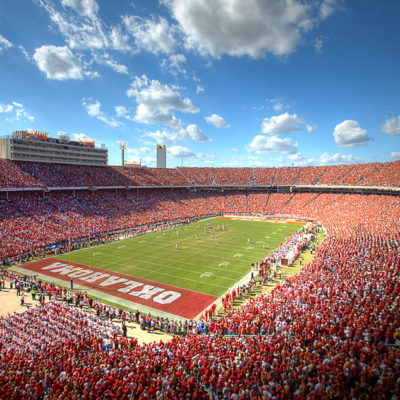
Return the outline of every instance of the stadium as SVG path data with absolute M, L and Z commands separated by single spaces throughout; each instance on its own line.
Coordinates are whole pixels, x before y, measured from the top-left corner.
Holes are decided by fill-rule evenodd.
M 400 400 L 400 51 L 400 1 L 286 0 L 0 0 L 0 400 Z
M 240 394 L 246 398 L 306 398 L 342 398 L 351 393 L 358 398 L 389 398 L 398 391 L 400 326 L 399 322 L 400 292 L 399 222 L 400 208 L 400 162 L 319 167 L 265 168 L 187 168 L 165 169 L 133 167 L 91 167 L 1 160 L 1 252 L 3 288 L 21 286 L 47 295 L 42 304 L 1 320 L 2 398 L 115 398 L 173 398 L 183 395 L 187 398 L 224 397 L 227 393 Z M 215 246 L 223 245 L 226 235 L 235 229 L 231 222 L 251 224 L 240 239 L 253 255 L 241 262 L 242 273 L 228 263 L 233 258 L 224 253 L 225 266 L 219 258 L 206 265 L 207 274 L 201 268 L 210 252 L 185 254 L 198 262 L 188 265 L 190 275 L 197 285 L 185 287 L 185 280 L 168 280 L 142 261 L 149 273 L 140 276 L 137 268 L 127 275 L 107 264 L 105 253 L 116 255 L 105 247 L 155 235 L 157 242 L 151 242 L 151 251 L 168 270 L 171 253 L 185 252 L 185 240 L 198 245 L 194 235 L 220 235 L 219 243 L 210 242 Z M 274 222 L 290 229 L 283 233 L 290 239 L 298 231 L 322 227 L 325 235 L 312 261 L 303 266 L 299 274 L 289 275 L 269 292 L 261 292 L 238 307 L 226 309 L 226 304 L 235 304 L 235 298 L 225 288 L 237 290 L 235 284 L 251 270 L 250 261 L 261 264 L 250 280 L 250 286 L 258 286 L 258 274 L 272 262 L 269 255 L 285 243 L 271 242 L 272 233 L 263 226 Z M 107 302 L 99 308 L 103 298 L 113 301 L 117 321 L 142 306 L 146 319 L 142 323 L 172 334 L 169 341 L 139 345 L 104 326 Z M 137 295 L 120 303 L 115 295 L 122 286 Z M 257 223 L 263 233 L 268 232 L 267 249 L 257 242 Z M 225 310 L 213 313 L 212 304 L 223 294 Z M 128 252 L 136 259 L 146 252 L 137 242 Z M 69 291 L 74 301 L 67 299 L 62 288 L 69 289 L 70 279 L 82 290 Z M 188 272 L 182 268 L 169 274 L 181 279 Z M 160 240 L 169 240 L 169 253 L 164 254 Z M 177 291 L 185 302 L 174 306 Z M 91 266 L 87 260 L 90 244 L 92 248 Z M 213 267 L 218 264 L 222 282 Z M 92 289 L 98 296 L 88 301 Z M 235 253 L 240 251 L 240 243 L 235 243 Z M 183 249 L 174 248 L 177 240 Z M 117 264 L 124 266 L 122 257 Z

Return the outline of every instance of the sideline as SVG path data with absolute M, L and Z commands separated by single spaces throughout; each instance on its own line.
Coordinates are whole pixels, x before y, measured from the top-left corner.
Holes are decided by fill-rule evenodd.
M 232 310 L 224 313 L 222 307 L 222 297 L 231 292 L 238 287 L 249 282 L 251 277 L 251 272 L 255 273 L 257 271 L 252 271 L 239 281 L 239 283 L 231 288 L 214 303 L 217 305 L 216 313 L 215 317 L 219 319 L 228 316 L 229 313 L 243 306 L 256 297 L 267 293 L 271 291 L 291 276 L 299 274 L 304 267 L 315 258 L 317 252 L 326 236 L 325 228 L 317 221 L 318 225 L 315 227 L 320 228 L 318 232 L 313 231 L 316 236 L 318 245 L 313 254 L 308 246 L 310 245 L 310 240 L 307 245 L 307 248 L 301 251 L 298 258 L 294 260 L 291 266 L 278 266 L 278 268 L 282 271 L 294 272 L 289 275 L 282 273 L 282 277 L 278 278 L 277 273 L 271 281 L 268 281 L 267 285 L 262 284 L 261 286 L 256 282 L 254 286 L 252 286 L 250 293 L 243 294 L 242 299 L 236 298 L 232 305 Z M 302 262 L 299 261 L 303 258 Z

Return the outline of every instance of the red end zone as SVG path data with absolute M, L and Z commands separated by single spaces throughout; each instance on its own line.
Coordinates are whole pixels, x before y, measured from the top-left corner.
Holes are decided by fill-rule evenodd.
M 68 282 L 73 278 L 74 283 L 92 289 L 126 300 L 172 314 L 188 319 L 193 319 L 217 299 L 217 297 L 171 286 L 115 272 L 92 267 L 89 271 L 89 267 L 85 265 L 74 263 L 70 266 L 65 261 L 51 258 L 25 264 L 19 267 L 32 271 Z

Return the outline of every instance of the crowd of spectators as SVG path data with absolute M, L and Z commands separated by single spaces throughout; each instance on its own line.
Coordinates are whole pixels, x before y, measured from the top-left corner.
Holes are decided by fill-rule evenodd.
M 132 347 L 129 341 L 114 340 L 115 334 L 93 317 L 88 319 L 79 312 L 59 303 L 52 303 L 0 320 L 0 397 L 6 399 L 130 399 L 200 399 L 209 397 L 238 400 L 281 399 L 394 399 L 400 397 L 400 256 L 398 250 L 400 243 L 400 203 L 397 197 L 371 195 L 297 194 L 284 206 L 275 208 L 289 215 L 301 215 L 316 218 L 326 229 L 326 237 L 312 262 L 305 266 L 299 275 L 291 276 L 270 292 L 259 296 L 222 318 L 203 321 L 204 330 L 189 329 L 186 335 L 168 341 Z M 200 208 L 203 202 L 230 204 L 219 196 L 193 195 L 182 200 Z M 286 197 L 276 193 L 270 195 L 271 205 L 286 201 Z M 237 192 L 231 204 L 243 204 Z M 28 335 L 41 340 L 24 341 L 24 336 Z
M 152 186 L 225 185 L 326 185 L 399 186 L 400 178 L 400 161 L 381 163 L 329 166 L 301 167 L 296 166 L 275 168 L 217 168 L 181 167 L 165 169 L 138 167 L 96 166 L 85 166 L 0 160 L 0 188 L 31 187 L 41 188 L 46 187 L 101 187 Z
M 400 179 L 400 161 L 396 161 L 391 163 L 375 163 L 376 168 L 369 173 L 371 174 L 365 175 L 363 180 L 357 184 L 364 185 L 392 186 L 398 186 Z
M 279 214 L 284 212 L 286 204 L 290 201 L 289 200 L 295 195 L 288 193 L 272 193 L 269 197 L 268 202 L 266 206 L 265 212 L 268 214 Z
M 270 194 L 269 193 L 249 192 L 247 196 L 248 198 L 248 212 L 255 214 L 258 213 L 265 213 L 266 205 L 267 205 Z
M 24 171 L 15 163 L 9 160 L 4 159 L 0 159 L 0 187 L 18 187 L 18 188 L 39 186 L 37 181 L 28 173 Z
M 243 185 L 247 185 L 251 183 L 253 177 L 252 173 L 253 169 L 248 167 L 245 167 L 241 168 L 226 168 L 226 169 L 229 174 L 231 178 L 231 180 L 234 184 Z
M 182 174 L 187 180 L 189 185 L 211 185 L 212 183 L 211 179 L 208 173 L 208 168 L 188 167 L 179 167 L 179 170 Z
M 254 182 L 259 185 L 272 185 L 274 184 L 276 180 L 277 168 L 253 168 L 253 172 Z
M 294 167 L 285 167 L 277 168 L 276 180 L 276 184 L 283 185 L 294 185 L 296 182 L 299 176 L 301 169 L 302 168 L 298 167 L 292 166 Z
M 400 199 L 395 196 L 352 194 L 284 193 L 265 193 L 253 191 L 189 191 L 182 189 L 162 189 L 161 185 L 182 184 L 245 184 L 254 180 L 256 184 L 315 184 L 398 185 L 400 181 L 400 162 L 331 167 L 230 169 L 188 168 L 158 171 L 140 168 L 97 167 L 51 166 L 0 160 L 0 186 L 7 187 L 105 185 L 110 186 L 143 185 L 158 186 L 152 189 L 132 190 L 123 189 L 40 192 L 34 191 L 2 194 L 0 200 L 0 258 L 4 264 L 16 259 L 25 260 L 62 250 L 68 241 L 68 227 L 74 247 L 86 244 L 89 222 L 94 241 L 113 238 L 115 234 L 146 231 L 154 226 L 206 215 L 227 213 L 240 214 L 262 213 L 317 220 L 326 228 L 326 235 L 316 256 L 298 275 L 290 277 L 270 292 L 259 296 L 220 319 L 208 318 L 198 322 L 182 323 L 124 312 L 88 299 L 50 285 L 42 286 L 47 296 L 61 298 L 64 302 L 55 301 L 0 319 L 0 398 L 9 399 L 200 399 L 209 397 L 238 400 L 291 399 L 400 399 Z M 157 328 L 176 335 L 171 341 L 138 346 L 134 342 L 118 336 L 118 330 L 108 321 L 114 317 L 136 321 L 144 328 Z M 94 308 L 100 319 L 83 313 L 67 305 L 71 295 L 74 304 Z M 33 285 L 31 279 L 24 277 L 20 283 Z M 269 260 L 259 260 L 263 266 Z
M 299 185 L 309 185 L 316 184 L 318 183 L 321 176 L 324 172 L 326 168 L 325 166 L 308 166 L 306 167 L 302 167 L 295 183 Z
M 318 184 L 327 185 L 339 185 L 341 181 L 354 167 L 354 165 L 334 165 L 332 166 L 326 167 L 323 172 L 319 177 L 319 179 Z

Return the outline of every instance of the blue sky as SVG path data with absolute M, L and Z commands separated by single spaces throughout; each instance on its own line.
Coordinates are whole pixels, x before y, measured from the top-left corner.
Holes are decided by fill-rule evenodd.
M 142 160 L 146 166 L 155 166 L 156 143 L 167 145 L 167 166 L 270 166 L 319 165 L 400 160 L 400 23 L 400 2 L 393 0 L 246 0 L 123 0 L 0 0 L 0 135 L 9 135 L 12 131 L 30 128 L 49 132 L 51 137 L 57 137 L 58 132 L 67 132 L 75 139 L 85 136 L 109 148 L 109 164 L 120 165 L 119 141 L 127 142 L 127 160 Z

